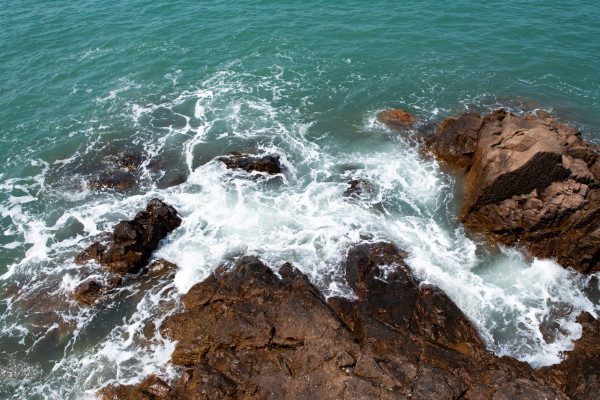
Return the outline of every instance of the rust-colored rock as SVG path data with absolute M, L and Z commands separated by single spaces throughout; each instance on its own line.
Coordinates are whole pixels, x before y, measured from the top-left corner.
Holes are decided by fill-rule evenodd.
M 168 384 L 153 375 L 138 385 L 111 386 L 100 391 L 104 399 L 284 399 L 556 399 L 566 399 L 565 391 L 570 384 L 566 375 L 537 372 L 522 362 L 505 357 L 500 358 L 487 351 L 469 321 L 447 296 L 436 287 L 419 284 L 403 260 L 404 255 L 388 243 L 369 243 L 350 248 L 344 265 L 349 282 L 358 299 L 330 298 L 328 303 L 306 277 L 290 264 L 284 264 L 277 275 L 254 256 L 244 257 L 224 264 L 205 280 L 191 288 L 184 298 L 185 311 L 167 318 L 161 328 L 162 334 L 178 342 L 171 361 L 187 368 L 178 380 Z M 591 384 L 576 393 L 582 396 L 593 394 Z
M 555 257 L 564 266 L 588 273 L 600 271 L 600 165 L 596 147 L 584 141 L 576 128 L 563 124 L 543 114 L 520 116 L 500 110 L 484 117 L 472 114 L 445 120 L 438 126 L 438 133 L 427 138 L 424 146 L 439 159 L 466 172 L 466 189 L 461 218 L 468 228 L 487 233 L 495 240 L 508 245 L 516 243 L 526 244 L 533 255 L 546 258 Z
M 282 171 L 281 165 L 279 160 L 279 156 L 273 156 L 269 155 L 261 157 L 255 157 L 235 152 L 231 152 L 224 156 L 215 158 L 216 160 L 224 163 L 227 168 L 232 169 L 241 169 L 247 172 L 257 171 L 258 172 L 262 172 L 273 175 L 281 173 Z
M 137 273 L 146 263 L 148 259 L 159 243 L 166 235 L 181 224 L 181 220 L 174 208 L 157 199 L 153 199 L 148 204 L 145 210 L 138 213 L 133 220 L 121 221 L 115 228 L 112 236 L 105 236 L 104 242 L 96 242 L 77 256 L 75 262 L 82 263 L 88 260 L 94 259 L 100 263 L 107 266 L 110 271 L 117 273 Z M 110 237 L 112 242 L 107 243 Z
M 575 347 L 571 352 L 567 353 L 567 359 L 560 364 L 545 368 L 545 371 L 552 380 L 571 398 L 575 399 L 590 400 L 597 399 L 600 392 L 600 322 L 587 312 L 583 312 L 576 321 L 581 324 L 583 328 L 583 334 L 581 338 L 574 343 Z
M 376 115 L 379 121 L 392 128 L 400 126 L 412 126 L 416 124 L 419 120 L 419 118 L 410 114 L 402 109 L 393 109 L 389 110 L 383 111 Z

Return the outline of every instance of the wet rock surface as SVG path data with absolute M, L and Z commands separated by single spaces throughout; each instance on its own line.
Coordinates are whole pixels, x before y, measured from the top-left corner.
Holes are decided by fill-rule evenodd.
M 88 183 L 88 187 L 93 190 L 112 189 L 124 191 L 132 188 L 138 184 L 140 172 L 140 168 L 144 160 L 141 153 L 133 151 L 125 151 L 112 156 L 108 157 L 110 161 L 108 170 L 104 171 Z
M 410 114 L 402 109 L 389 109 L 381 112 L 377 114 L 377 119 L 389 127 L 393 128 L 397 127 L 401 127 L 412 126 L 419 122 L 419 118 Z
M 152 199 L 147 205 L 146 209 L 138 213 L 133 220 L 121 221 L 115 228 L 112 234 L 106 233 L 76 257 L 74 263 L 83 264 L 90 260 L 94 260 L 108 268 L 108 274 L 101 280 L 92 280 L 84 282 L 77 287 L 71 297 L 85 305 L 98 305 L 104 300 L 105 296 L 122 283 L 124 274 L 136 274 L 141 271 L 154 275 L 165 275 L 176 269 L 176 265 L 162 259 L 157 260 L 148 267 L 144 269 L 153 251 L 157 248 L 160 241 L 170 232 L 181 224 L 181 219 L 174 208 L 158 199 Z
M 506 244 L 525 243 L 533 255 L 546 258 L 555 257 L 564 267 L 571 267 L 581 272 L 592 273 L 600 270 L 600 164 L 596 147 L 582 140 L 578 130 L 549 117 L 544 113 L 520 116 L 500 110 L 483 117 L 476 114 L 467 114 L 460 117 L 447 119 L 439 125 L 437 134 L 429 137 L 425 142 L 425 148 L 446 163 L 466 172 L 466 189 L 461 218 L 468 228 L 486 233 L 499 242 Z
M 527 364 L 505 357 L 500 358 L 487 351 L 470 322 L 446 295 L 436 287 L 420 284 L 403 261 L 404 254 L 388 243 L 369 243 L 358 245 L 349 250 L 344 266 L 349 283 L 357 299 L 332 298 L 327 302 L 306 277 L 290 264 L 284 264 L 277 275 L 256 257 L 248 256 L 222 265 L 204 281 L 192 287 L 184 299 L 185 311 L 166 318 L 160 329 L 163 335 L 177 341 L 171 362 L 186 368 L 180 378 L 169 383 L 153 375 L 137 385 L 107 386 L 98 393 L 105 399 L 317 399 L 553 399 L 584 398 L 596 394 L 593 374 L 597 369 L 592 362 L 585 364 L 594 370 L 581 370 L 586 382 L 569 381 L 569 372 L 542 372 L 531 369 Z M 590 325 L 598 324 L 592 317 Z M 588 340 L 598 340 L 592 334 Z M 573 364 L 582 364 L 574 358 Z
M 181 224 L 181 219 L 174 208 L 155 198 L 150 201 L 145 210 L 138 213 L 133 220 L 121 221 L 110 236 L 106 235 L 101 241 L 97 241 L 77 256 L 74 262 L 83 263 L 92 259 L 108 267 L 110 271 L 117 273 L 137 273 L 147 262 L 151 254 L 157 247 L 160 241 L 170 232 Z
M 278 156 L 267 155 L 262 157 L 256 157 L 235 152 L 231 152 L 224 156 L 215 158 L 216 160 L 224 163 L 227 168 L 232 169 L 240 169 L 249 172 L 253 172 L 253 171 L 266 173 L 272 175 L 282 173 L 282 168 Z
M 347 181 L 348 187 L 343 194 L 344 197 L 359 198 L 363 195 L 369 193 L 371 190 L 371 185 L 366 181 L 362 179 L 355 179 L 348 182 Z
M 555 365 L 544 369 L 549 379 L 554 381 L 570 398 L 586 400 L 597 399 L 600 392 L 600 322 L 594 318 L 591 314 L 584 312 L 578 316 L 577 322 L 581 324 L 583 328 L 583 333 L 581 338 L 574 343 L 575 347 L 572 351 L 567 353 L 567 359 L 559 365 Z

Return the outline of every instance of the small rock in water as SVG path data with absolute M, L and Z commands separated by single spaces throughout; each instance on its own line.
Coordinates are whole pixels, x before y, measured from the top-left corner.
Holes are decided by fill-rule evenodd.
M 352 180 L 347 183 L 350 185 L 344 192 L 343 195 L 345 197 L 359 197 L 364 194 L 370 192 L 370 184 L 366 181 L 362 179 L 355 179 L 357 180 Z
M 282 168 L 279 160 L 280 156 L 273 156 L 269 155 L 261 157 L 255 157 L 235 152 L 231 152 L 224 156 L 215 158 L 216 160 L 222 162 L 230 169 L 241 169 L 247 172 L 257 171 L 258 172 L 263 172 L 272 175 L 282 173 Z
M 410 114 L 402 109 L 393 109 L 389 110 L 383 111 L 377 114 L 377 119 L 381 122 L 389 127 L 394 128 L 400 126 L 408 127 L 414 125 L 419 122 L 419 118 Z

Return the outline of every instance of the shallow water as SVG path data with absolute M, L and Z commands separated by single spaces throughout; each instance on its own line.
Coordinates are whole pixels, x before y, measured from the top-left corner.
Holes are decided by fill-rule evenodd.
M 513 249 L 493 249 L 477 236 L 466 234 L 456 217 L 462 184 L 432 161 L 423 159 L 405 135 L 388 130 L 373 118 L 382 109 L 402 107 L 422 118 L 417 130 L 431 130 L 442 118 L 472 110 L 483 112 L 502 106 L 518 113 L 541 108 L 580 128 L 585 139 L 600 143 L 600 40 L 599 11 L 593 2 L 493 2 L 478 6 L 465 1 L 391 5 L 383 2 L 344 2 L 343 6 L 317 1 L 283 5 L 270 1 L 203 4 L 189 1 L 112 3 L 25 1 L 0 7 L 0 161 L 0 295 L 0 398 L 85 398 L 109 382 L 133 382 L 155 371 L 168 377 L 177 371 L 167 364 L 174 345 L 157 335 L 150 341 L 141 333 L 149 320 L 157 326 L 167 314 L 178 311 L 180 296 L 227 259 L 242 254 L 257 254 L 273 269 L 290 260 L 328 295 L 350 295 L 339 266 L 349 245 L 364 240 L 389 240 L 409 253 L 408 263 L 421 278 L 440 286 L 475 323 L 490 349 L 540 366 L 556 363 L 582 331 L 575 319 L 580 311 L 600 312 L 598 281 L 561 268 L 550 260 L 529 259 Z M 179 265 L 174 279 L 143 278 L 121 289 L 116 299 L 94 309 L 78 307 L 68 295 L 85 276 L 102 274 L 99 267 L 73 265 L 73 257 L 121 219 L 129 219 L 155 196 L 179 209 L 184 224 L 167 238 L 155 254 Z M 114 165 L 118 155 L 126 150 L 144 155 L 137 186 L 125 191 L 93 191 L 86 185 Z M 229 171 L 211 159 L 228 151 L 280 155 L 286 171 L 272 178 Z M 351 179 L 365 179 L 371 190 L 351 200 L 342 195 Z

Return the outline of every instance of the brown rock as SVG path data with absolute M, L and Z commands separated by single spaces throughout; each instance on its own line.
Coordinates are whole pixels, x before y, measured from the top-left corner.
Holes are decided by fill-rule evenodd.
M 412 126 L 416 124 L 419 120 L 419 118 L 412 115 L 402 109 L 392 109 L 390 110 L 383 111 L 377 114 L 377 119 L 381 122 L 390 127 L 407 126 Z
M 75 291 L 73 295 L 74 299 L 84 304 L 89 305 L 94 305 L 99 304 L 102 300 L 102 285 L 95 281 L 88 281 L 78 286 Z
M 166 318 L 160 332 L 177 342 L 172 363 L 188 367 L 179 379 L 169 384 L 153 376 L 137 385 L 110 386 L 100 392 L 104 399 L 237 399 L 241 398 L 256 399 L 472 399 L 491 398 L 566 399 L 552 377 L 537 373 L 526 364 L 505 357 L 498 358 L 484 349 L 479 337 L 463 314 L 439 289 L 428 285 L 420 286 L 403 261 L 403 254 L 387 243 L 369 243 L 351 248 L 344 264 L 349 282 L 357 295 L 357 300 L 331 298 L 327 304 L 317 289 L 292 264 L 284 264 L 277 275 L 255 257 L 244 257 L 221 266 L 207 279 L 192 287 L 184 299 L 185 311 Z M 557 373 L 558 385 L 565 383 Z
M 99 392 L 101 399 L 106 400 L 120 399 L 121 400 L 164 400 L 173 399 L 170 386 L 155 375 L 151 375 L 138 385 L 125 385 L 115 386 L 111 385 L 104 388 Z
M 581 324 L 583 328 L 583 334 L 581 338 L 575 342 L 575 347 L 572 351 L 567 353 L 567 357 L 565 361 L 560 364 L 545 368 L 545 372 L 570 398 L 586 400 L 597 399 L 600 392 L 600 322 L 587 312 L 583 312 L 577 319 L 577 322 Z
M 93 257 L 100 263 L 107 266 L 109 270 L 118 273 L 136 273 L 145 265 L 152 252 L 156 249 L 160 240 L 182 223 L 174 208 L 157 199 L 153 199 L 148 204 L 145 211 L 139 212 L 133 220 L 122 221 L 116 226 L 112 236 L 112 242 L 108 244 L 96 242 L 75 258 L 75 262 L 81 263 Z
M 542 114 L 519 116 L 500 110 L 482 118 L 475 114 L 467 114 L 459 118 L 447 119 L 440 124 L 437 135 L 430 136 L 425 142 L 425 148 L 441 160 L 467 172 L 465 195 L 461 218 L 468 228 L 484 232 L 503 244 L 526 243 L 531 253 L 540 257 L 556 257 L 561 264 L 585 272 L 599 271 L 600 251 L 600 193 L 597 166 L 597 148 L 582 140 L 578 131 Z
M 215 158 L 216 160 L 222 162 L 230 169 L 241 169 L 247 172 L 257 171 L 258 172 L 262 172 L 273 175 L 281 173 L 282 171 L 281 165 L 279 160 L 279 156 L 273 156 L 269 155 L 261 157 L 253 157 L 248 155 L 235 152 L 231 152 L 224 156 Z
M 82 283 L 76 289 L 72 296 L 72 298 L 86 305 L 97 305 L 103 302 L 105 295 L 113 289 L 120 285 L 122 281 L 122 277 L 118 274 L 111 274 L 105 278 L 103 282 L 93 280 Z
M 457 118 L 449 118 L 443 121 L 438 127 L 436 136 L 431 136 L 425 139 L 425 147 L 434 154 L 441 160 L 450 165 L 466 171 L 470 169 L 478 138 L 482 122 L 482 118 L 478 114 L 470 113 Z

